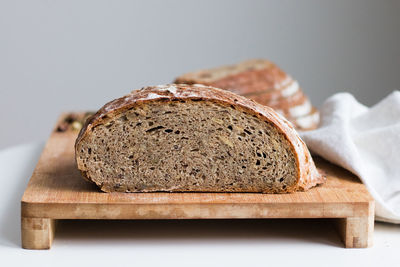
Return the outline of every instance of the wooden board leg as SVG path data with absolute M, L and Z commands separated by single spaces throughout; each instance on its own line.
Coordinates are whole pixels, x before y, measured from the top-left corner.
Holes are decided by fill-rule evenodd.
M 55 227 L 55 220 L 47 218 L 37 218 L 21 217 L 21 229 L 22 247 L 26 249 L 50 249 L 54 237 Z
M 367 216 L 363 217 L 355 217 L 343 218 L 339 219 L 337 224 L 339 232 L 346 248 L 362 248 L 371 247 L 373 242 L 374 218 L 373 216 Z

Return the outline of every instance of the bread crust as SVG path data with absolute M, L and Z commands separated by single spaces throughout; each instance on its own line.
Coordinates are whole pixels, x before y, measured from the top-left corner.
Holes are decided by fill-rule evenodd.
M 300 138 L 291 123 L 277 113 L 271 108 L 259 104 L 247 98 L 233 93 L 229 91 L 202 85 L 171 84 L 166 85 L 147 87 L 134 91 L 123 97 L 114 100 L 106 104 L 96 113 L 85 122 L 76 140 L 75 147 L 76 159 L 78 168 L 88 180 L 92 180 L 87 174 L 85 167 L 79 158 L 78 155 L 82 141 L 86 138 L 97 125 L 103 124 L 131 108 L 138 105 L 143 105 L 147 103 L 155 101 L 161 104 L 164 101 L 178 101 L 182 100 L 207 101 L 211 101 L 221 105 L 230 106 L 254 116 L 262 120 L 273 124 L 278 130 L 289 142 L 296 159 L 299 177 L 297 177 L 297 184 L 290 188 L 287 188 L 287 192 L 302 191 L 310 188 L 325 181 L 325 177 L 319 174 L 308 150 L 305 144 Z
M 229 90 L 240 95 L 247 95 L 256 94 L 262 92 L 270 92 L 277 91 L 282 87 L 291 82 L 292 78 L 271 62 L 266 60 L 250 60 L 235 65 L 222 67 L 206 70 L 202 70 L 195 72 L 184 74 L 176 79 L 173 83 L 180 84 L 202 84 L 224 89 Z M 210 79 L 212 78 L 201 78 L 219 71 L 224 70 L 226 67 L 225 75 L 217 75 L 218 78 Z
M 299 117 L 294 119 L 294 122 L 293 122 L 296 127 L 296 128 L 301 129 L 313 130 L 318 128 L 320 120 L 320 115 L 317 109 L 313 107 L 310 113 L 304 116 Z
M 289 109 L 297 107 L 307 102 L 310 103 L 308 98 L 293 78 L 282 70 L 275 64 L 267 60 L 259 59 L 253 59 L 233 65 L 220 67 L 183 74 L 175 80 L 175 83 L 196 84 L 202 84 L 228 90 L 251 99 L 259 103 L 273 108 L 283 115 L 296 126 L 299 130 L 308 130 L 316 127 L 319 122 L 313 123 L 310 127 L 304 128 L 296 123 L 296 118 L 308 115 L 303 113 L 298 115 L 290 113 Z M 317 112 L 311 105 L 308 110 L 309 115 L 313 112 Z

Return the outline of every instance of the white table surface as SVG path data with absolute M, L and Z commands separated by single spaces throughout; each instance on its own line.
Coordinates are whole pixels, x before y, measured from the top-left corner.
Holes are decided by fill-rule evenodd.
M 62 221 L 58 226 L 52 249 L 39 251 L 25 250 L 20 247 L 20 199 L 43 147 L 42 143 L 35 143 L 10 148 L 0 152 L 0 179 L 2 191 L 0 195 L 0 258 L 1 266 L 94 266 L 123 266 L 228 266 L 259 266 L 290 265 L 325 266 L 400 266 L 400 226 L 383 223 L 375 223 L 374 247 L 366 249 L 344 249 L 339 237 L 328 220 L 216 220 L 194 221 Z

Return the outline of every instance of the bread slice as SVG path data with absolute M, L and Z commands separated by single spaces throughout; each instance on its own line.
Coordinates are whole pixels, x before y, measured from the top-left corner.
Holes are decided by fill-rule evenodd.
M 228 91 L 201 85 L 162 85 L 142 89 L 108 103 L 86 122 L 77 138 L 75 146 L 77 166 L 84 176 L 95 183 L 105 192 L 151 192 L 158 191 L 181 192 L 185 191 L 202 192 L 248 192 L 283 193 L 304 190 L 324 182 L 324 178 L 318 173 L 306 146 L 288 121 L 271 109 Z
M 318 112 L 311 104 L 307 96 L 304 94 L 297 81 L 283 71 L 276 65 L 268 60 L 258 59 L 253 59 L 229 66 L 225 66 L 183 74 L 175 80 L 175 83 L 182 84 L 203 84 L 228 90 L 254 100 L 261 104 L 271 107 L 290 121 L 296 125 L 298 130 L 308 130 L 314 128 L 318 125 L 318 121 L 305 128 L 300 124 L 296 124 L 297 118 L 307 116 L 314 112 Z

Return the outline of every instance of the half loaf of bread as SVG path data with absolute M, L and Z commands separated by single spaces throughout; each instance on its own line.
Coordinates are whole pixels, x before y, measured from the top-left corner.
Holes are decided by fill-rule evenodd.
M 201 85 L 164 85 L 144 88 L 108 103 L 86 121 L 76 141 L 75 148 L 77 165 L 84 177 L 98 185 L 103 192 L 143 192 L 165 191 L 174 192 L 190 191 L 197 192 L 248 192 L 283 193 L 304 190 L 324 182 L 324 178 L 317 171 L 307 147 L 290 124 L 285 119 L 270 108 L 258 104 L 253 101 L 225 90 Z

